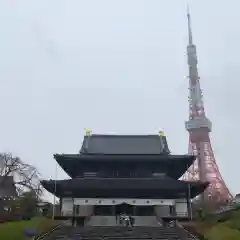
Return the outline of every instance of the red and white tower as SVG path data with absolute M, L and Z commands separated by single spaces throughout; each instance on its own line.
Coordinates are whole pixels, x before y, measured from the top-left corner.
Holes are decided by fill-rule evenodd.
M 213 151 L 211 145 L 209 134 L 212 128 L 212 123 L 206 116 L 204 108 L 202 91 L 201 91 L 199 78 L 198 71 L 198 63 L 196 51 L 196 47 L 193 43 L 190 14 L 188 10 L 187 16 L 188 20 L 188 28 L 189 40 L 187 48 L 187 54 L 189 73 L 189 120 L 185 122 L 186 129 L 189 133 L 189 153 L 197 156 L 197 158 L 193 165 L 189 168 L 187 172 L 183 177 L 183 179 L 188 180 L 195 180 L 206 181 L 210 182 L 210 185 L 203 195 L 204 199 L 211 198 L 218 199 L 219 201 L 232 199 L 232 197 L 221 175 L 215 159 Z

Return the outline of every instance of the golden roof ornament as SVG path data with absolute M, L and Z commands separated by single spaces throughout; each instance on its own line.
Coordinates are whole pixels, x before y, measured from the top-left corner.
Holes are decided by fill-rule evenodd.
M 89 129 L 85 129 L 85 136 L 91 136 L 92 131 Z
M 165 136 L 165 134 L 163 130 L 160 130 L 159 132 L 159 136 L 163 136 L 161 137 Z

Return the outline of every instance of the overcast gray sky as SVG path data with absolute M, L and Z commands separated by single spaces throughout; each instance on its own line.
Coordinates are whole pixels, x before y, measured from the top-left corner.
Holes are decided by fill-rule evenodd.
M 168 136 L 169 145 L 173 153 L 185 154 L 188 149 L 188 134 L 185 129 L 184 122 L 188 117 L 188 90 L 186 53 L 187 37 L 186 0 L 40 0 L 0 0 L 0 107 L 1 111 L 0 138 L 0 151 L 9 151 L 37 167 L 44 178 L 54 178 L 55 162 L 52 153 L 75 153 L 79 150 L 84 133 L 84 128 L 89 127 L 95 133 L 140 134 L 157 133 L 159 128 L 163 128 Z M 208 0 L 195 1 L 188 1 L 191 10 L 194 41 L 197 46 L 199 62 L 199 69 L 207 116 L 213 121 L 212 143 L 218 165 L 227 184 L 234 193 L 240 192 L 239 177 L 240 160 L 238 155 L 239 149 L 240 115 L 237 103 L 240 95 L 239 87 L 240 63 L 239 59 L 240 45 L 239 11 L 240 5 L 238 0 Z M 65 172 L 59 171 L 59 178 L 66 178 Z

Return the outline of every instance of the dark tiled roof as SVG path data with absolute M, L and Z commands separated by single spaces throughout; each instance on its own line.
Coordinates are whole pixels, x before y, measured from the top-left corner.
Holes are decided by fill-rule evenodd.
M 14 183 L 14 179 L 13 176 L 0 176 L 0 198 L 5 197 L 13 197 L 17 196 L 16 188 Z
M 109 169 L 118 169 L 119 165 L 133 167 L 137 169 L 138 167 L 143 168 L 150 169 L 154 166 L 161 167 L 164 172 L 170 177 L 176 179 L 182 176 L 189 166 L 191 166 L 196 157 L 192 155 L 182 155 L 160 154 L 148 154 L 150 155 L 142 154 L 127 154 L 129 155 L 121 154 L 65 154 L 55 154 L 54 157 L 63 170 L 72 178 L 76 177 L 79 173 L 79 169 L 84 169 L 85 166 L 90 169 L 93 168 L 94 170 L 94 165 L 98 168 L 104 166 Z
M 157 135 L 100 135 L 94 134 L 90 136 L 85 136 L 80 152 L 80 153 L 84 154 L 158 154 L 169 153 L 166 137 L 161 136 Z
M 107 178 L 109 179 L 101 178 L 83 178 L 79 179 L 56 180 L 56 190 L 59 194 L 70 191 L 73 192 L 83 192 L 83 194 L 90 190 L 94 195 L 97 191 L 108 192 L 111 196 L 111 191 L 137 191 L 143 194 L 147 191 L 151 191 L 155 194 L 166 191 L 171 191 L 172 193 L 180 191 L 187 192 L 190 183 L 191 188 L 194 188 L 196 193 L 201 192 L 208 186 L 208 183 L 196 182 L 188 182 L 166 178 L 165 179 L 161 178 Z M 41 182 L 44 188 L 49 192 L 53 193 L 55 189 L 55 183 L 54 179 L 49 181 L 43 181 Z
M 168 154 L 167 155 L 163 154 L 53 154 L 54 158 L 58 161 L 67 160 L 65 161 L 70 160 L 75 161 L 73 160 L 80 161 L 78 160 L 85 161 L 94 161 L 98 160 L 111 161 L 115 160 L 116 161 L 121 160 L 119 161 L 135 162 L 135 161 L 139 162 L 148 160 L 148 162 L 162 161 L 163 162 L 176 161 L 181 161 L 186 160 L 187 164 L 191 165 L 196 158 L 194 155 L 185 154 L 180 155 L 176 155 Z
M 158 177 L 154 178 L 83 178 L 75 179 L 57 180 L 56 183 L 60 185 L 65 188 L 94 188 L 109 189 L 113 187 L 114 188 L 130 188 L 137 189 L 135 188 L 141 189 L 146 187 L 147 188 L 151 188 L 155 189 L 160 188 L 168 189 L 173 188 L 185 188 L 188 186 L 188 182 L 191 185 L 197 186 L 202 184 L 203 183 L 198 181 L 194 182 L 189 182 L 178 180 L 173 179 L 166 177 L 162 178 L 164 177 L 156 178 Z M 55 184 L 55 180 L 50 180 L 48 181 L 42 181 L 43 185 L 46 183 L 51 183 Z

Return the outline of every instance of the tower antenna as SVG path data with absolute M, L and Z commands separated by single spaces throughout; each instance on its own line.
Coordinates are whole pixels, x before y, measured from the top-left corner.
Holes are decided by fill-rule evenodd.
M 189 5 L 187 5 L 187 12 L 188 26 L 188 33 L 189 41 L 189 45 L 192 45 L 193 43 L 192 33 L 191 24 L 191 18 L 190 14 Z

